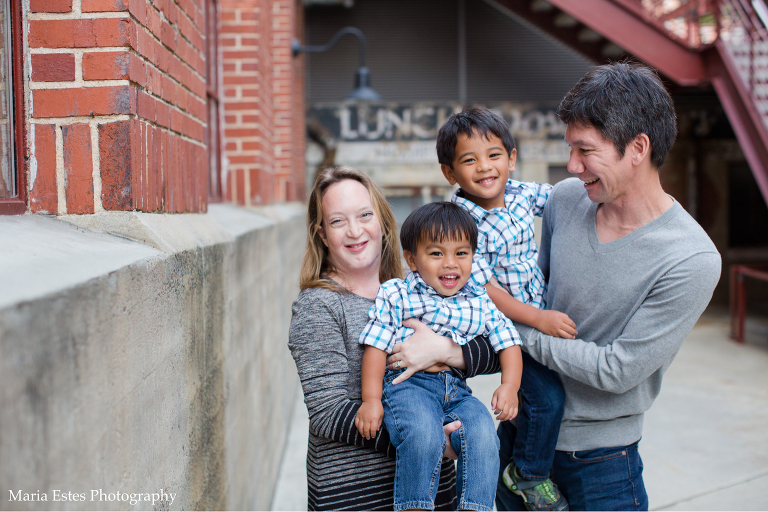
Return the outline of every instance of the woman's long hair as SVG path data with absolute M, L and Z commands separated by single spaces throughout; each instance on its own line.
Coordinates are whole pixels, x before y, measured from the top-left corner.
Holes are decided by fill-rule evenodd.
M 331 185 L 346 180 L 353 180 L 362 184 L 369 192 L 372 204 L 382 228 L 382 251 L 379 278 L 381 283 L 394 278 L 402 278 L 403 274 L 396 220 L 381 189 L 367 176 L 358 170 L 342 166 L 332 166 L 319 172 L 309 199 L 307 219 L 307 246 L 303 257 L 300 278 L 300 290 L 308 288 L 325 288 L 337 291 L 346 291 L 328 280 L 321 277 L 336 270 L 329 259 L 328 249 L 321 239 L 319 231 L 323 223 L 322 199 L 326 191 Z

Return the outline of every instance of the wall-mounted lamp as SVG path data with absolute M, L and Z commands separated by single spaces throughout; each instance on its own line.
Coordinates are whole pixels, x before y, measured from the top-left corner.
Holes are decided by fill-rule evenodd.
M 355 89 L 351 93 L 347 95 L 346 99 L 365 100 L 377 100 L 381 99 L 380 95 L 370 87 L 370 73 L 365 64 L 365 37 L 361 30 L 354 27 L 345 27 L 337 32 L 327 44 L 320 46 L 302 46 L 296 38 L 292 40 L 291 46 L 294 57 L 302 52 L 311 53 L 318 53 L 330 50 L 338 41 L 343 35 L 352 34 L 358 38 L 359 42 L 360 65 L 356 73 Z

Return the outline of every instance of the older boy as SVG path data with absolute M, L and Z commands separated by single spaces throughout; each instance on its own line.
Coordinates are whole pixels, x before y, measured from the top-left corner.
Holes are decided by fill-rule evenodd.
M 451 116 L 440 129 L 437 139 L 437 152 L 442 171 L 449 183 L 461 186 L 451 200 L 470 213 L 477 223 L 479 232 L 474 278 L 481 285 L 486 285 L 492 276 L 503 288 L 487 285 L 488 293 L 498 308 L 511 319 L 537 328 L 543 332 L 563 337 L 574 337 L 576 326 L 566 314 L 545 309 L 544 293 L 546 289 L 544 277 L 537 264 L 537 248 L 534 238 L 534 216 L 541 216 L 552 188 L 549 184 L 523 183 L 508 179 L 516 163 L 516 148 L 507 123 L 488 109 L 474 108 Z M 508 486 L 523 498 L 528 510 L 567 510 L 568 504 L 550 478 L 564 398 L 558 376 L 523 353 L 524 368 L 520 392 L 522 399 L 513 456 L 505 470 Z
M 403 224 L 400 236 L 405 258 L 412 272 L 404 280 L 394 279 L 382 284 L 369 314 L 370 320 L 360 337 L 360 344 L 367 344 L 362 363 L 362 403 L 354 423 L 363 436 L 371 438 L 379 428 L 383 418 L 397 451 L 394 510 L 433 509 L 442 456 L 446 442 L 442 427 L 445 422 L 460 420 L 462 425 L 451 437 L 451 444 L 458 455 L 457 484 L 460 510 L 492 510 L 495 493 L 495 482 L 498 469 L 498 441 L 491 418 L 479 400 L 473 397 L 464 380 L 455 376 L 447 366 L 437 365 L 415 374 L 406 381 L 396 385 L 391 383 L 402 371 L 385 369 L 386 354 L 391 352 L 393 346 L 407 338 L 413 330 L 402 326 L 403 319 L 417 318 L 439 333 L 461 345 L 479 335 L 486 335 L 499 355 L 502 368 L 502 384 L 494 393 L 491 406 L 502 422 L 517 414 L 517 393 L 520 381 L 521 363 L 517 335 L 512 323 L 495 308 L 482 287 L 477 287 L 471 279 L 472 262 L 477 238 L 477 228 L 471 217 L 459 207 L 450 203 L 432 203 L 415 210 Z

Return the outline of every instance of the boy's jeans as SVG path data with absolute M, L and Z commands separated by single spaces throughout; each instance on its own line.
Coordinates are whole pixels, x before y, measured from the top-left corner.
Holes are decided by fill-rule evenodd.
M 384 420 L 393 444 L 397 449 L 394 501 L 394 510 L 419 509 L 433 510 L 439 479 L 440 465 L 446 444 L 446 439 L 442 426 L 446 423 L 458 420 L 462 422 L 461 428 L 451 434 L 451 444 L 458 455 L 457 468 L 457 492 L 460 510 L 491 510 L 494 502 L 499 463 L 498 455 L 499 441 L 494 428 L 494 423 L 487 409 L 471 392 L 465 381 L 456 377 L 448 370 L 435 373 L 417 372 L 406 381 L 395 385 L 391 383 L 402 371 L 387 370 L 384 380 L 383 394 Z
M 648 499 L 642 477 L 643 465 L 638 450 L 638 441 L 628 446 L 609 447 L 575 452 L 557 451 L 554 460 L 552 478 L 568 501 L 571 510 L 607 511 L 640 510 L 648 510 Z M 525 506 L 521 498 L 508 489 L 503 482 L 499 471 L 496 504 L 498 510 L 525 510 Z M 499 426 L 498 433 L 500 440 L 500 457 L 502 461 L 508 460 L 512 450 L 512 441 L 515 437 L 515 427 L 509 422 L 502 422 Z
M 550 476 L 564 407 L 564 392 L 559 378 L 555 372 L 537 362 L 524 351 L 522 351 L 523 370 L 520 388 L 520 401 L 517 419 L 517 434 L 514 440 L 513 458 L 521 476 L 528 480 L 543 480 Z M 509 459 L 501 461 L 503 469 Z

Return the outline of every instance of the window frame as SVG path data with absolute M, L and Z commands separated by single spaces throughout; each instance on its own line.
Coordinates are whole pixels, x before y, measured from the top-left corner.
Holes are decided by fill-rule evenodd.
M 11 0 L 11 33 L 12 74 L 12 86 L 14 97 L 13 101 L 14 141 L 15 162 L 14 169 L 16 178 L 17 196 L 12 198 L 0 198 L 0 215 L 26 214 L 28 193 L 27 186 L 27 162 L 25 151 L 27 144 L 27 136 L 24 112 L 23 62 L 22 13 L 21 0 Z
M 208 203 L 223 202 L 221 147 L 222 140 L 221 135 L 221 126 L 219 84 L 219 6 L 217 0 L 205 0 L 206 20 L 206 110 L 207 115 L 206 142 L 208 146 L 208 162 L 209 166 L 207 174 Z M 216 117 L 214 130 L 211 130 L 212 123 L 210 117 L 213 111 Z M 213 141 L 215 144 L 215 154 L 213 159 L 210 153 Z M 209 168 L 212 161 L 215 165 L 215 169 Z

